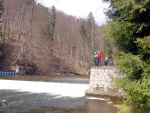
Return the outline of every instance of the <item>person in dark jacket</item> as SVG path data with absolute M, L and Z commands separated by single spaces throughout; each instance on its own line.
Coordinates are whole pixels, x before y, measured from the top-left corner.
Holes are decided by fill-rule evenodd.
M 94 62 L 94 66 L 97 66 L 97 55 L 95 51 L 93 57 Z
M 109 62 L 109 60 L 107 56 L 104 60 L 105 67 L 106 66 L 107 66 Z

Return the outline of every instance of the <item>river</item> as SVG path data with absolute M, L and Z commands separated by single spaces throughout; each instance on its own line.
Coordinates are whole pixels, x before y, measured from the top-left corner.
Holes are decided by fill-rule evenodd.
M 2 75 L 4 76 L 0 76 L 0 113 L 117 113 L 117 110 L 116 103 L 101 98 L 89 97 L 85 97 L 85 90 L 87 90 L 89 86 L 88 84 L 89 82 L 89 77 L 77 76 L 28 76 L 26 75 L 22 76 L 12 75 L 14 76 Z

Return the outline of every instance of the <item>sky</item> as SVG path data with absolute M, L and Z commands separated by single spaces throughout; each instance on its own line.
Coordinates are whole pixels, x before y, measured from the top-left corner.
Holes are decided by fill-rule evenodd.
M 90 12 L 92 12 L 96 22 L 99 25 L 101 25 L 106 23 L 106 18 L 104 14 L 104 8 L 107 8 L 108 6 L 108 4 L 102 2 L 102 0 L 36 0 L 45 6 L 48 7 L 50 7 L 54 5 L 56 9 L 62 11 L 67 14 L 70 15 L 80 18 L 87 18 Z

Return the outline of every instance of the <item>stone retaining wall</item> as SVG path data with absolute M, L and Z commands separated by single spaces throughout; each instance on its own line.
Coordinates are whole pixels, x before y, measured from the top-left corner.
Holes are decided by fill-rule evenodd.
M 120 72 L 116 67 L 112 66 L 105 66 L 101 67 L 93 68 L 91 70 L 90 79 L 89 88 L 86 92 L 86 94 L 90 94 L 88 95 L 94 94 L 99 95 L 105 97 L 103 96 L 108 96 L 112 97 L 113 95 L 113 98 L 116 94 L 117 97 L 122 94 L 121 93 L 120 91 L 116 92 L 114 90 L 114 84 L 112 79 L 118 77 L 122 77 Z

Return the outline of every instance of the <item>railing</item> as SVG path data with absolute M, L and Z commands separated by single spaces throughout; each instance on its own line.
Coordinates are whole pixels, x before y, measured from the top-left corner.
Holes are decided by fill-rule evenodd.
M 4 71 L 0 71 L 0 75 L 16 75 L 16 72 L 12 72 L 14 71 L 10 72 Z

